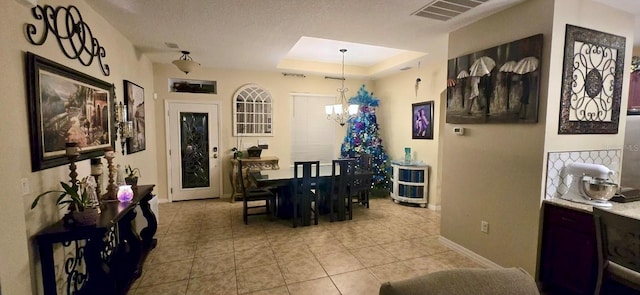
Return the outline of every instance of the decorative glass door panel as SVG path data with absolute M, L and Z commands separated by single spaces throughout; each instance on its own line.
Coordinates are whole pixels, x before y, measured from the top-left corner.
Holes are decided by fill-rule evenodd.
M 180 122 L 182 170 L 182 188 L 210 187 L 209 168 L 209 159 L 208 122 L 209 118 L 207 113 L 200 113 L 180 112 Z

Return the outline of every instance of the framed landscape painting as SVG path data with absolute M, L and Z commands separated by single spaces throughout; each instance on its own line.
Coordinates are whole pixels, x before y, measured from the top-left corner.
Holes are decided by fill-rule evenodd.
M 74 142 L 78 144 L 80 151 L 79 160 L 102 156 L 106 147 L 113 147 L 115 140 L 114 117 L 113 112 L 114 86 L 105 82 L 34 54 L 28 51 L 25 56 L 27 68 L 27 94 L 29 110 L 30 135 L 32 166 L 32 171 L 37 171 L 70 163 L 65 153 L 65 143 Z
M 416 103 L 412 104 L 412 139 L 433 139 L 433 109 L 434 101 L 428 101 L 424 102 Z
M 127 110 L 127 120 L 133 122 L 133 128 L 132 137 L 127 139 L 126 143 L 127 149 L 127 154 L 129 154 L 145 150 L 146 146 L 145 135 L 145 121 L 144 98 L 144 89 L 135 83 L 125 80 L 124 83 L 124 99 Z

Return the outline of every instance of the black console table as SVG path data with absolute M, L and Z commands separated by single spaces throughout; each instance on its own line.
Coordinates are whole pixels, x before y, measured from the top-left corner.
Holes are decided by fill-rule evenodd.
M 44 229 L 35 236 L 39 249 L 42 270 L 44 290 L 44 295 L 57 294 L 56 278 L 54 256 L 54 244 L 61 244 L 65 251 L 71 250 L 75 255 L 65 255 L 63 264 L 65 289 L 63 294 L 126 294 L 130 286 L 142 273 L 142 265 L 148 254 L 156 245 L 155 235 L 157 228 L 157 221 L 155 215 L 150 209 L 149 201 L 153 198 L 152 192 L 154 185 L 141 185 L 134 189 L 134 197 L 132 201 L 127 203 L 121 203 L 116 200 L 102 203 L 100 207 L 101 212 L 96 224 L 91 226 L 66 226 L 62 220 Z M 139 206 L 149 225 L 138 235 L 135 230 L 132 223 L 136 216 L 136 211 L 132 209 Z

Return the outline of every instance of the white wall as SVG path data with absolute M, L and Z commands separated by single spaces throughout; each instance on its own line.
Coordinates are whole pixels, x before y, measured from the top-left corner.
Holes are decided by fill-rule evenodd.
M 24 52 L 28 51 L 104 81 L 115 84 L 117 101 L 123 101 L 123 79 L 130 80 L 145 88 L 145 100 L 147 120 L 155 121 L 155 105 L 151 97 L 153 89 L 152 63 L 145 57 L 138 54 L 130 42 L 90 8 L 84 1 L 37 1 L 41 5 L 63 6 L 76 5 L 95 36 L 105 48 L 107 55 L 104 62 L 110 65 L 111 76 L 103 76 L 96 61 L 90 66 L 84 67 L 76 60 L 67 59 L 60 50 L 54 36 L 51 33 L 43 46 L 32 45 L 25 39 L 24 28 L 25 23 L 34 23 L 38 29 L 42 30 L 42 25 L 34 19 L 28 7 L 15 0 L 0 0 L 0 41 L 3 45 L 0 55 L 0 65 L 4 74 L 0 80 L 2 108 L 2 120 L 3 126 L 0 130 L 0 154 L 0 185 L 3 189 L 3 197 L 0 201 L 0 224 L 4 225 L 0 241 L 0 280 L 2 284 L 2 294 L 36 294 L 42 292 L 38 253 L 31 236 L 41 229 L 60 219 L 60 214 L 54 203 L 55 199 L 44 200 L 34 210 L 30 210 L 30 205 L 36 195 L 44 191 L 59 188 L 59 181 L 65 181 L 68 177 L 68 166 L 62 166 L 31 173 L 29 141 L 28 113 L 26 90 Z M 148 144 L 146 151 L 126 156 L 118 155 L 115 162 L 130 164 L 141 169 L 143 173 L 140 183 L 156 183 L 155 145 Z M 78 173 L 81 178 L 89 174 L 89 160 L 78 163 Z M 155 142 L 155 126 L 147 124 L 147 142 Z M 31 193 L 22 196 L 21 183 L 23 177 L 29 181 Z M 119 154 L 120 146 L 118 141 L 117 148 Z

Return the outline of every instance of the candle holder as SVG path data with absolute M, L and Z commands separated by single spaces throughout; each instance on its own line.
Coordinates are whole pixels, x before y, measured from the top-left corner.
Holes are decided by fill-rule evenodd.
M 103 174 L 102 167 L 102 163 L 100 158 L 92 158 L 91 161 L 91 176 L 93 176 L 95 180 L 96 186 L 95 191 L 96 189 L 96 195 L 99 196 L 101 195 L 101 186 L 102 184 L 100 180 L 100 176 Z
M 113 149 L 109 147 L 105 149 L 105 157 L 107 161 L 108 175 L 108 181 L 109 183 L 106 190 L 107 190 L 106 194 L 103 197 L 103 199 L 110 200 L 116 200 L 116 192 L 117 186 L 113 183 L 115 182 L 114 177 L 115 168 L 113 164 L 113 160 L 115 157 L 115 153 Z
M 69 167 L 70 172 L 69 174 L 71 186 L 77 183 L 77 177 L 78 175 L 76 171 L 77 168 L 75 162 L 79 156 L 79 153 L 78 144 L 74 142 L 67 142 L 68 143 L 65 143 L 66 150 L 65 148 L 67 158 L 69 159 Z

